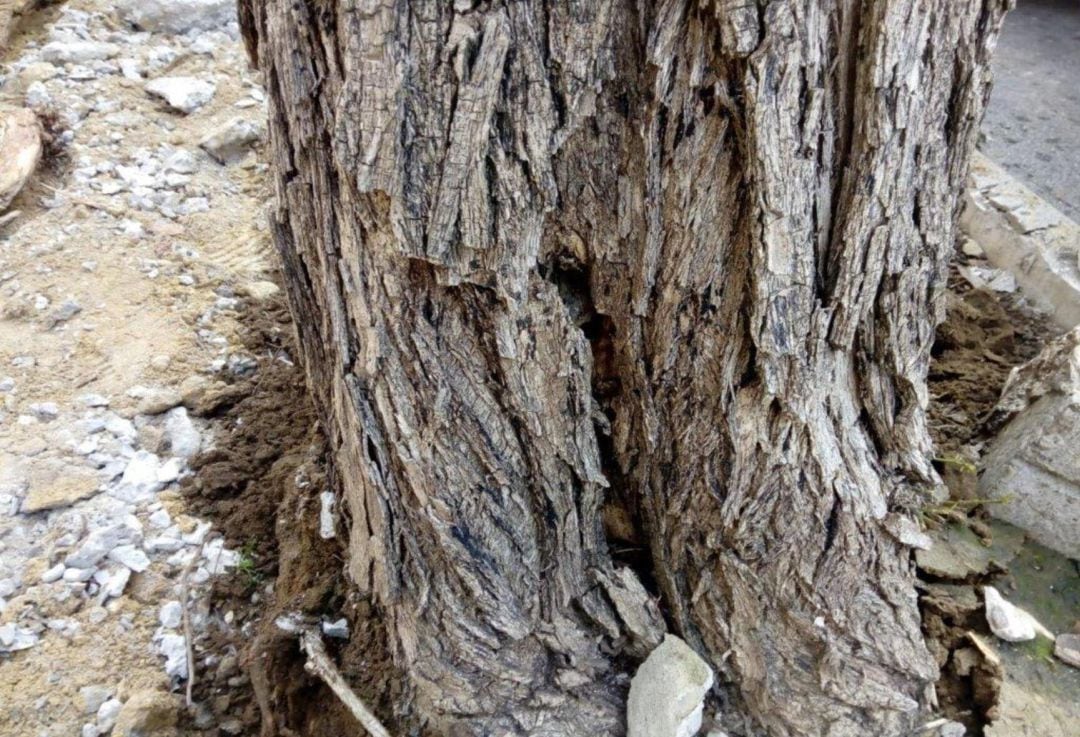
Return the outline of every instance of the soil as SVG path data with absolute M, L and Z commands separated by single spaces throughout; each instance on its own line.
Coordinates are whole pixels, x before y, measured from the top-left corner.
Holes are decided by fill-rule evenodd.
M 984 617 L 980 586 L 993 585 L 1003 589 L 1011 599 L 1017 588 L 1015 569 L 1031 559 L 1054 560 L 1064 565 L 1054 585 L 1046 584 L 1057 607 L 1070 605 L 1060 600 L 1062 587 L 1075 586 L 1079 580 L 1066 560 L 1027 541 L 1022 531 L 992 520 L 976 490 L 979 455 L 996 430 L 987 423 L 1012 369 L 1035 357 L 1044 345 L 1059 333 L 1047 317 L 1030 308 L 1020 292 L 998 292 L 972 286 L 954 266 L 946 294 L 948 315 L 938 330 L 929 376 L 931 429 L 938 453 L 936 464 L 949 491 L 949 499 L 928 511 L 936 552 L 959 561 L 976 561 L 966 571 L 962 565 L 953 579 L 920 568 L 922 621 L 928 644 L 942 671 L 936 689 L 942 714 L 966 725 L 969 735 L 980 737 L 1003 725 L 1017 709 L 1017 692 L 1029 683 L 1061 682 L 1061 674 L 1053 675 L 1054 662 L 1025 656 L 1021 649 L 992 637 Z M 1045 618 L 1045 602 L 1014 600 Z M 1044 733 L 1036 726 L 1031 734 L 1058 734 L 1051 725 Z M 1029 714 L 1025 722 L 1035 726 L 1039 720 Z M 1016 729 L 1023 721 L 1013 721 L 1004 729 Z
M 215 608 L 253 624 L 242 638 L 222 631 L 214 650 L 238 652 L 252 679 L 239 690 L 220 678 L 202 681 L 196 688 L 196 701 L 211 703 L 225 695 L 232 697 L 232 716 L 242 723 L 244 734 L 295 734 L 313 737 L 334 737 L 356 731 L 355 720 L 321 682 L 305 672 L 303 655 L 274 622 L 280 615 L 297 614 L 313 620 L 347 618 L 351 637 L 344 642 L 327 639 L 327 646 L 353 690 L 393 728 L 393 709 L 400 708 L 402 679 L 394 668 L 383 622 L 375 606 L 348 588 L 344 572 L 344 542 L 340 536 L 326 541 L 319 534 L 320 493 L 333 486 L 327 476 L 325 441 L 318 426 L 301 370 L 292 360 L 294 343 L 291 321 L 283 300 L 278 298 L 240 315 L 242 342 L 259 363 L 251 378 L 236 380 L 209 393 L 196 413 L 229 429 L 218 434 L 215 448 L 192 461 L 196 473 L 182 489 L 192 509 L 213 521 L 226 537 L 227 545 L 244 551 L 247 560 L 234 574 L 217 580 L 210 595 Z
M 1019 293 L 998 292 L 972 287 L 954 267 L 949 280 L 945 321 L 938 328 L 928 380 L 931 397 L 930 412 L 931 432 L 940 456 L 966 452 L 971 445 L 976 452 L 986 439 L 985 422 L 998 399 L 1011 370 L 1034 357 L 1048 341 L 1059 333 L 1049 319 L 1027 306 Z

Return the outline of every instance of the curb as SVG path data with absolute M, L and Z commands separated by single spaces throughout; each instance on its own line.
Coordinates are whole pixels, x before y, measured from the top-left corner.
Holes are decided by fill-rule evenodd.
M 1029 189 L 998 165 L 977 151 L 972 157 L 969 186 L 964 195 L 960 224 L 962 231 L 980 246 L 991 264 L 1012 274 L 1028 299 L 1038 308 L 1046 312 L 1061 328 L 1070 329 L 1080 323 L 1080 226 Z

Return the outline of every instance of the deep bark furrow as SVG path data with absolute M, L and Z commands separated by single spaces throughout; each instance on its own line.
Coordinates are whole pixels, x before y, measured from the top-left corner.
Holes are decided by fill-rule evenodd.
M 349 576 L 385 607 L 412 693 L 402 712 L 442 734 L 621 734 L 627 668 L 656 642 L 664 623 L 637 575 L 612 563 L 601 520 L 606 494 L 609 535 L 644 542 L 668 621 L 719 670 L 730 689 L 728 704 L 770 735 L 898 735 L 916 720 L 936 671 L 921 639 L 909 552 L 884 527 L 935 483 L 925 422 L 925 378 L 944 265 L 952 244 L 956 198 L 986 96 L 989 52 L 1006 2 L 967 0 L 681 0 L 590 2 L 241 2 L 246 37 L 271 82 L 272 148 L 279 180 L 275 227 L 310 382 L 329 432 L 351 519 Z

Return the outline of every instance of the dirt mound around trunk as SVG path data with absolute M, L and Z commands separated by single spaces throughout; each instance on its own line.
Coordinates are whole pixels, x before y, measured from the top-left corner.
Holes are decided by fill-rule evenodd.
M 379 611 L 349 588 L 344 572 L 346 530 L 339 521 L 336 538 L 320 537 L 320 493 L 334 488 L 325 464 L 325 445 L 299 367 L 293 363 L 293 327 L 281 297 L 252 306 L 242 317 L 245 347 L 258 360 L 254 372 L 208 388 L 197 403 L 196 414 L 217 420 L 228 431 L 219 434 L 213 448 L 192 460 L 196 472 L 184 489 L 191 505 L 223 531 L 228 545 L 242 551 L 243 559 L 235 574 L 220 581 L 213 590 L 213 606 L 243 622 L 244 641 L 229 641 L 223 632 L 213 651 L 233 654 L 250 679 L 230 677 L 228 668 L 200 677 L 195 688 L 197 702 L 225 707 L 216 719 L 229 718 L 242 734 L 299 734 L 308 737 L 336 737 L 360 729 L 324 684 L 305 672 L 301 651 L 273 623 L 278 616 L 296 613 L 316 620 L 335 621 L 343 617 L 349 622 L 349 640 L 327 640 L 327 645 L 353 690 L 388 724 L 394 725 L 392 709 L 400 702 L 400 677 L 393 665 Z

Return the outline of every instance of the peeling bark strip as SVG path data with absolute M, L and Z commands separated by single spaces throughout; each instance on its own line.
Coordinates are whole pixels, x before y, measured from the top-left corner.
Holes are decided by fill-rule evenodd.
M 240 1 L 245 35 L 268 81 L 278 207 L 272 218 L 310 380 L 334 446 L 351 522 L 349 575 L 384 605 L 413 694 L 401 713 L 441 734 L 621 735 L 627 675 L 666 627 L 637 574 L 612 562 L 601 519 L 605 500 L 651 548 L 653 575 L 672 627 L 708 659 L 730 686 L 731 702 L 768 735 L 897 735 L 913 724 L 937 673 L 921 639 L 909 551 L 885 532 L 886 515 L 906 512 L 937 479 L 929 463 L 925 378 L 962 181 L 989 89 L 988 58 L 1008 0 L 563 0 Z

